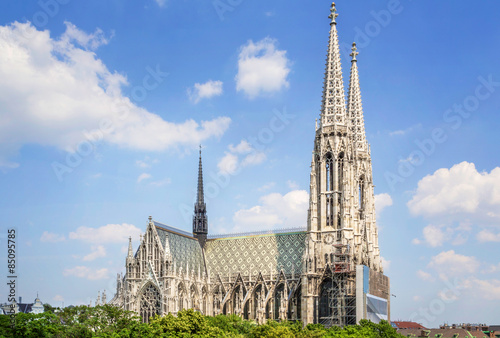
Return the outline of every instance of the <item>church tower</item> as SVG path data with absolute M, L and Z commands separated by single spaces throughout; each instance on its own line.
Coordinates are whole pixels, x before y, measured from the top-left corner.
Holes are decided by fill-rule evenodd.
M 323 248 L 313 248 L 316 256 L 319 250 L 329 254 L 331 244 L 339 244 L 348 245 L 355 264 L 363 264 L 377 271 L 381 271 L 376 224 L 375 220 L 374 199 L 370 149 L 366 140 L 357 63 L 357 49 L 354 43 L 351 55 L 351 70 L 348 97 L 346 106 L 336 23 L 336 8 L 333 2 L 330 15 L 331 25 L 320 118 L 320 123 L 316 127 L 310 179 L 310 198 L 308 230 L 314 242 L 326 244 Z
M 303 307 L 303 321 L 308 322 L 320 322 L 327 317 L 330 324 L 343 326 L 355 322 L 355 298 L 354 294 L 356 266 L 363 265 L 374 271 L 382 272 L 378 244 L 378 237 L 375 219 L 374 198 L 370 149 L 366 140 L 357 63 L 357 51 L 355 43 L 352 47 L 350 80 L 347 102 L 345 97 L 336 20 L 337 15 L 335 3 L 332 3 L 330 17 L 331 21 L 320 117 L 316 127 L 310 178 L 310 201 L 308 213 L 308 240 L 304 257 L 305 263 L 303 286 L 304 301 L 307 305 Z M 343 306 L 343 312 L 335 312 L 331 305 L 335 294 L 342 300 L 351 299 L 351 309 L 348 300 Z
M 204 201 L 203 178 L 202 165 L 201 148 L 200 144 L 199 159 L 198 184 L 197 189 L 197 198 L 196 202 L 194 206 L 193 227 L 193 234 L 198 240 L 201 246 L 203 247 L 205 243 L 207 237 L 208 231 L 208 223 L 206 209 L 206 204 Z

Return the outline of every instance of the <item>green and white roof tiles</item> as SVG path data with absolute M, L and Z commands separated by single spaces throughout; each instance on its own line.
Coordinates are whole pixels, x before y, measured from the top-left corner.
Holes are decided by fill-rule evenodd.
M 187 232 L 158 222 L 153 222 L 164 249 L 168 246 L 168 250 L 178 268 L 198 270 L 205 271 L 205 265 L 212 277 L 218 274 L 222 276 L 234 275 L 239 273 L 243 276 L 262 274 L 277 274 L 282 270 L 287 274 L 300 274 L 302 270 L 302 259 L 306 242 L 306 231 L 302 229 L 292 229 L 288 232 L 249 233 L 237 235 L 228 235 L 217 238 L 208 238 L 203 251 L 196 238 Z
M 258 234 L 254 235 L 248 234 L 244 236 L 209 239 L 205 245 L 205 255 L 207 267 L 210 271 L 212 275 L 219 274 L 222 276 L 232 275 L 240 273 L 243 276 L 256 276 L 258 273 L 267 274 L 271 273 L 277 275 L 282 269 L 287 275 L 294 271 L 298 276 L 302 270 L 302 257 L 305 249 L 306 237 L 306 231 L 296 231 L 298 232 L 263 234 Z
M 201 272 L 205 271 L 205 267 L 204 263 L 202 250 L 196 238 L 195 238 L 189 233 L 182 230 L 171 227 L 158 222 L 154 222 L 155 227 L 161 242 L 165 249 L 167 242 L 169 248 L 170 254 L 178 269 L 182 268 L 185 272 L 186 268 L 190 270 L 193 269 L 196 273 L 200 270 Z

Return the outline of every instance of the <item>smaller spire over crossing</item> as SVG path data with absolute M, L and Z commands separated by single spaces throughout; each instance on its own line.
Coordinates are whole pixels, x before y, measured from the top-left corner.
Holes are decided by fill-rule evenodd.
M 206 210 L 206 204 L 204 201 L 203 176 L 201 151 L 202 147 L 200 144 L 199 149 L 199 161 L 198 176 L 197 199 L 194 207 L 193 228 L 193 233 L 200 241 L 203 247 L 208 231 L 208 224 Z

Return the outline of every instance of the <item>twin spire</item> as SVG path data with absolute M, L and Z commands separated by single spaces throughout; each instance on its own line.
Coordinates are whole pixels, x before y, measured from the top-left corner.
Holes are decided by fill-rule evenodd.
M 351 61 L 351 70 L 347 104 L 345 99 L 343 79 L 340 57 L 340 51 L 336 19 L 338 16 L 336 9 L 335 3 L 332 3 L 329 17 L 331 20 L 328 50 L 324 81 L 321 111 L 321 128 L 331 126 L 335 129 L 348 133 L 353 138 L 357 150 L 367 150 L 367 146 L 365 132 L 360 89 L 357 65 L 357 56 L 358 54 L 355 42 L 352 46 Z
M 352 48 L 352 52 L 350 55 L 352 59 L 351 64 L 350 81 L 347 107 L 350 121 L 351 121 L 350 127 L 356 149 L 361 150 L 367 150 L 367 146 L 364 123 L 360 87 L 356 56 L 359 54 L 356 47 L 356 43 L 353 43 Z

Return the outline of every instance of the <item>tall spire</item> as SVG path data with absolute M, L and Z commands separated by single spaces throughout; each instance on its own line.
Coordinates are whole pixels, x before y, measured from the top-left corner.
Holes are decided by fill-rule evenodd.
M 336 11 L 335 3 L 332 3 L 330 11 L 331 11 L 329 18 L 331 19 L 330 28 L 329 44 L 328 49 L 324 81 L 321 114 L 321 126 L 336 125 L 345 125 L 346 123 L 344 86 L 343 81 L 340 57 L 340 52 L 338 35 L 336 25 L 336 19 L 338 15 Z
M 352 43 L 351 63 L 350 82 L 348 96 L 348 115 L 351 122 L 351 133 L 354 138 L 355 149 L 365 151 L 369 150 L 368 149 L 365 132 L 361 96 L 357 63 L 357 56 L 359 53 L 357 52 L 356 43 Z
M 206 203 L 204 202 L 203 179 L 202 165 L 201 148 L 200 144 L 198 179 L 197 200 L 194 207 L 193 226 L 193 233 L 198 240 L 203 247 L 208 233 L 208 224 L 206 212 Z

